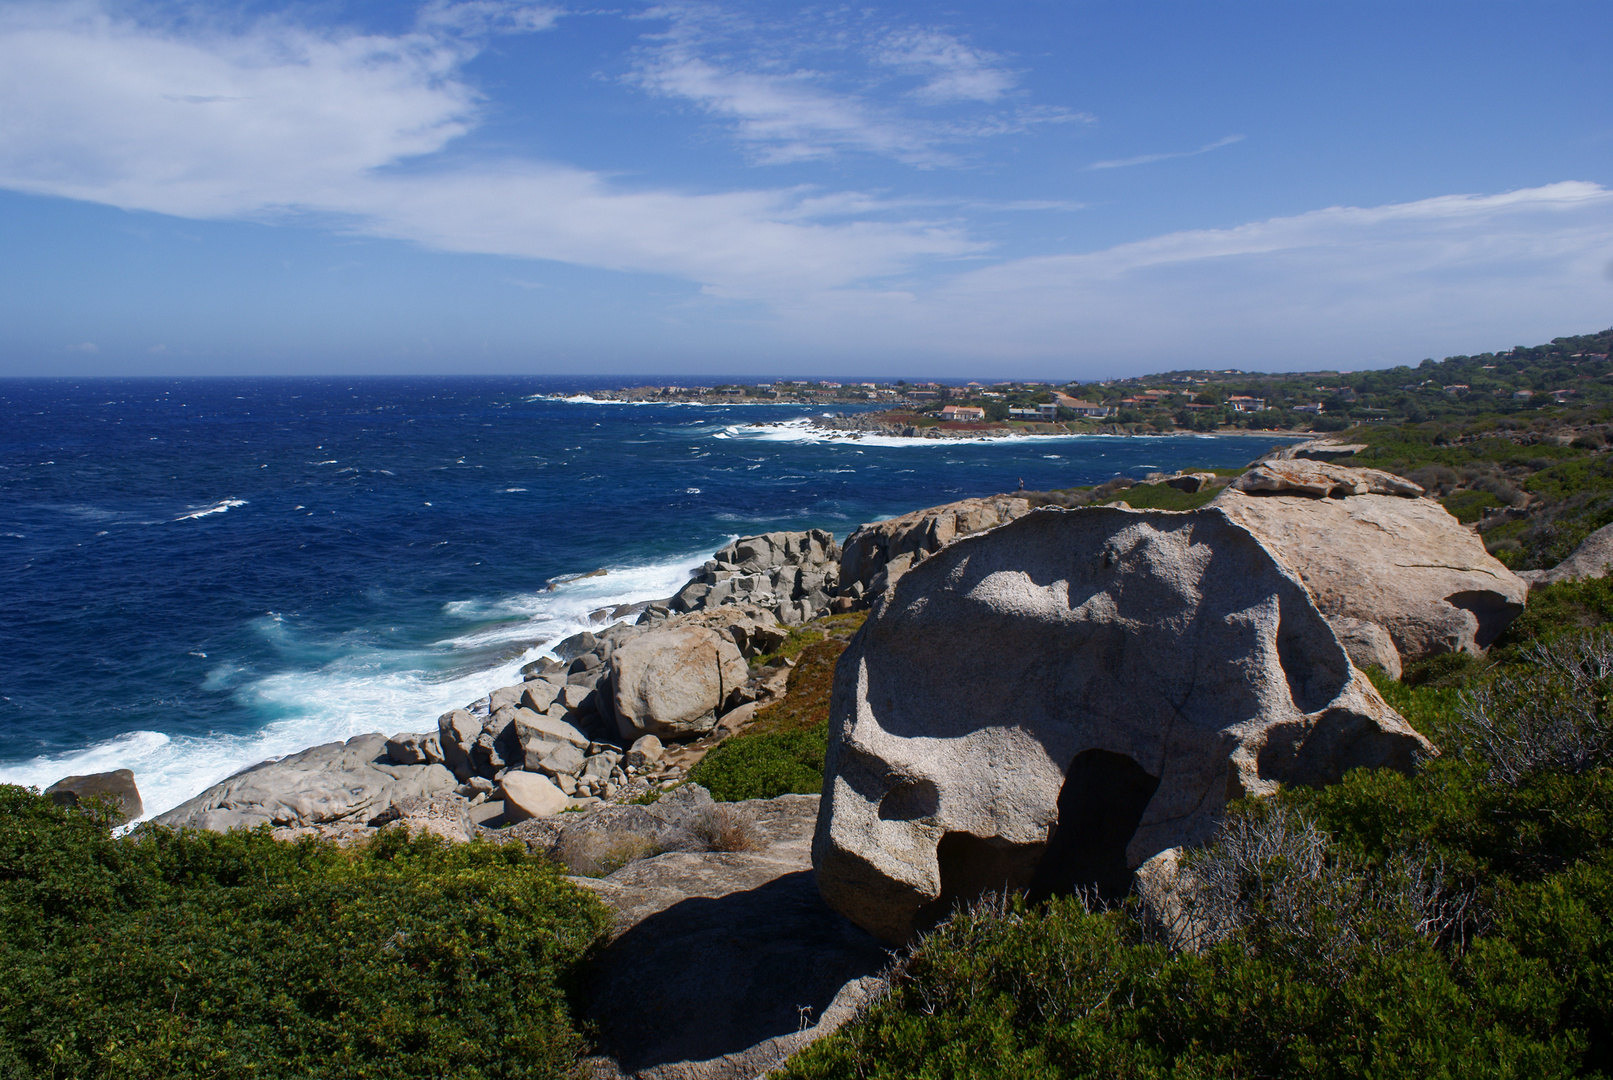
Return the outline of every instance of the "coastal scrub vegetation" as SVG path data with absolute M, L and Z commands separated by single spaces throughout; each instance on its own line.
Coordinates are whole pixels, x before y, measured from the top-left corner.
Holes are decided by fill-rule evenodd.
M 810 1047 L 775 1075 L 793 1080 L 889 1077 L 1575 1077 L 1613 1074 L 1613 625 L 1613 586 L 1587 582 L 1538 590 L 1527 619 L 1483 661 L 1457 666 L 1414 687 L 1374 677 L 1385 698 L 1445 752 L 1415 775 L 1359 769 L 1329 788 L 1287 790 L 1271 799 L 1234 805 L 1217 844 L 1186 856 L 1174 903 L 1152 909 L 1136 898 L 1106 909 L 1073 895 L 1035 906 L 1001 896 L 955 914 L 895 965 L 891 991 L 841 1032 Z
M 0 1077 L 377 1077 L 556 1078 L 570 1075 L 585 1041 L 571 1023 L 567 996 L 573 974 L 610 922 L 604 906 L 519 845 L 449 844 L 392 830 L 351 848 L 311 839 L 283 843 L 264 829 L 223 834 L 144 827 L 125 837 L 112 836 L 110 813 L 61 808 L 29 789 L 0 786 L 0 972 Z
M 818 634 L 818 639 L 800 649 L 788 677 L 786 696 L 759 710 L 753 723 L 742 732 L 718 745 L 691 771 L 689 779 L 707 788 L 717 802 L 776 797 L 787 793 L 816 794 L 821 791 L 828 738 L 828 716 L 836 664 L 849 639 L 867 618 L 864 612 L 818 619 L 791 634 L 796 639 Z

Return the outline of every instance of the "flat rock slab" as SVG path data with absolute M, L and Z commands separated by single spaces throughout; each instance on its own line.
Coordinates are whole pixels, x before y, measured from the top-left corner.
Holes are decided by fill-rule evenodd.
M 279 760 L 260 763 L 229 778 L 153 820 L 155 824 L 173 827 L 192 827 L 220 831 L 263 824 L 295 828 L 338 822 L 362 825 L 397 802 L 454 788 L 455 776 L 442 764 L 396 765 L 387 760 L 386 737 L 370 733 L 308 749 Z
M 801 1047 L 835 1029 L 885 985 L 880 975 L 889 958 L 884 946 L 823 903 L 810 867 L 810 841 L 820 802 L 817 796 L 790 795 L 726 806 L 748 821 L 754 847 L 748 852 L 677 852 L 635 862 L 603 879 L 572 879 L 596 892 L 617 915 L 612 937 L 593 969 L 590 1017 L 598 1024 L 603 1055 L 590 1062 L 599 1080 L 629 1077 L 659 1080 L 746 1080 L 763 1075 Z

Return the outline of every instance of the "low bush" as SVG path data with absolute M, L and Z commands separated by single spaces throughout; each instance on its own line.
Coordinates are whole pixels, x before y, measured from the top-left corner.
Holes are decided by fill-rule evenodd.
M 828 731 L 827 723 L 810 729 L 735 736 L 719 745 L 690 771 L 690 780 L 707 788 L 715 801 L 724 802 L 773 798 L 787 793 L 816 794 L 822 790 Z
M 27 789 L 0 786 L 0 971 L 0 1077 L 424 1077 L 527 1078 L 568 1076 L 584 1043 L 568 1018 L 567 991 L 573 971 L 609 923 L 603 907 L 519 845 L 449 844 L 390 831 L 351 849 L 320 841 L 278 842 L 265 830 L 225 834 L 145 828 L 128 837 L 113 838 L 106 818 L 58 807 Z
M 743 732 L 718 745 L 690 771 L 690 779 L 706 787 L 717 801 L 738 801 L 755 798 L 772 798 L 785 793 L 815 794 L 821 791 L 828 736 L 828 716 L 836 664 L 847 643 L 833 636 L 802 649 L 790 673 L 784 698 L 758 711 L 755 721 Z

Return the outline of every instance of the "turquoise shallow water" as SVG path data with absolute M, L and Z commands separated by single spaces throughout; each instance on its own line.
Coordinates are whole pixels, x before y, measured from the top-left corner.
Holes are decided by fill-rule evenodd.
M 515 677 L 515 670 L 604 604 L 672 594 L 709 553 L 735 536 L 775 529 L 827 528 L 841 538 L 859 523 L 937 503 L 1009 490 L 1064 487 L 1181 466 L 1239 466 L 1271 446 L 1271 437 L 1079 437 L 958 442 L 826 439 L 808 427 L 802 407 L 629 405 L 553 400 L 598 382 L 502 378 L 321 380 L 15 380 L 0 382 L 0 740 L 0 781 L 46 784 L 69 773 L 132 767 L 151 812 L 160 812 L 248 763 L 363 731 L 427 730 L 440 713 Z

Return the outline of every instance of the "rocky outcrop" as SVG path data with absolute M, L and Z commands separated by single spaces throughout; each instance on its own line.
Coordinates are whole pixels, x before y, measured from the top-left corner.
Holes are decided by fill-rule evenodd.
M 739 694 L 749 680 L 749 668 L 733 641 L 712 630 L 696 626 L 684 626 L 636 636 L 611 653 L 610 676 L 615 695 L 614 708 L 621 737 L 629 744 L 646 734 L 668 737 L 692 737 L 711 730 L 722 712 L 741 703 Z
M 1266 461 L 1256 465 L 1232 482 L 1231 489 L 1249 493 L 1341 498 L 1368 494 L 1416 498 L 1425 494 L 1424 489 L 1411 481 L 1381 470 L 1345 467 L 1325 462 L 1295 459 Z
M 443 764 L 393 764 L 386 756 L 386 737 L 370 733 L 308 749 L 280 760 L 261 763 L 233 776 L 152 820 L 159 825 L 200 828 L 221 831 L 264 824 L 293 827 L 338 823 L 365 824 L 395 804 L 411 798 L 453 789 L 457 779 Z
M 648 605 L 646 621 L 736 603 L 746 603 L 770 610 L 778 620 L 790 626 L 807 621 L 826 611 L 838 584 L 839 550 L 831 533 L 817 529 L 798 532 L 776 532 L 741 538 L 715 553 L 674 598 Z
M 43 794 L 58 806 L 76 807 L 82 800 L 95 799 L 106 800 L 115 806 L 114 824 L 124 824 L 143 815 L 144 810 L 132 770 L 123 769 L 102 773 L 66 777 L 47 788 Z
M 831 714 L 831 740 L 813 860 L 825 900 L 870 932 L 896 943 L 946 915 L 954 904 L 1003 887 L 1045 892 L 1096 886 L 1101 896 L 1124 893 L 1137 866 L 1160 851 L 1209 839 L 1229 798 L 1272 793 L 1281 784 L 1324 784 L 1357 766 L 1408 768 L 1433 749 L 1383 701 L 1351 662 L 1299 580 L 1257 539 L 1214 508 L 1178 514 L 1102 508 L 1039 511 L 983 535 L 964 538 L 918 565 L 875 602 L 869 620 L 838 664 Z
M 1269 457 L 1273 460 L 1308 459 L 1323 461 L 1332 461 L 1352 456 L 1368 448 L 1367 444 L 1343 443 L 1322 439 L 1313 439 L 1285 446 L 1273 452 Z
M 914 512 L 877 523 L 863 525 L 848 536 L 841 550 L 839 579 L 842 594 L 859 599 L 880 594 L 916 563 L 935 553 L 959 537 L 997 527 L 1028 513 L 1031 505 L 1023 498 L 1003 495 L 982 499 L 971 499 Z
M 436 836 L 451 843 L 466 842 L 474 836 L 475 827 L 471 818 L 469 801 L 454 791 L 440 791 L 430 795 L 410 797 L 394 803 L 366 824 L 373 828 L 392 826 L 406 829 L 412 832 Z
M 1549 570 L 1517 572 L 1517 576 L 1527 582 L 1532 589 L 1557 582 L 1604 578 L 1613 564 L 1613 525 L 1607 525 L 1593 532 L 1567 558 Z
M 687 807 L 665 811 L 659 804 L 618 809 L 647 812 L 637 830 L 603 822 L 615 809 L 592 812 L 602 825 L 568 824 L 561 836 L 598 829 L 620 849 L 671 841 L 681 845 L 662 854 L 633 859 L 603 878 L 573 880 L 594 890 L 616 916 L 610 939 L 592 967 L 589 1017 L 597 1026 L 604 1055 L 590 1063 L 598 1080 L 632 1077 L 641 1080 L 750 1080 L 768 1073 L 792 1053 L 843 1024 L 883 988 L 887 954 L 881 943 L 829 908 L 821 899 L 811 871 L 809 851 L 819 801 L 817 796 L 786 795 L 776 799 L 725 804 L 719 809 L 742 822 L 747 851 L 700 850 L 647 815 L 701 812 L 699 796 L 685 796 Z M 548 849 L 557 853 L 568 847 L 562 840 Z
M 1485 550 L 1482 540 L 1433 500 L 1393 494 L 1364 493 L 1334 494 L 1342 488 L 1396 490 L 1398 478 L 1383 481 L 1364 471 L 1311 462 L 1281 462 L 1268 465 L 1327 469 L 1331 475 L 1314 485 L 1335 484 L 1324 497 L 1299 494 L 1261 494 L 1235 487 L 1222 492 L 1211 504 L 1260 538 L 1305 584 L 1319 609 L 1331 619 L 1344 618 L 1375 624 L 1388 632 L 1399 662 L 1378 661 L 1387 669 L 1445 651 L 1483 652 L 1522 609 L 1528 586 Z

